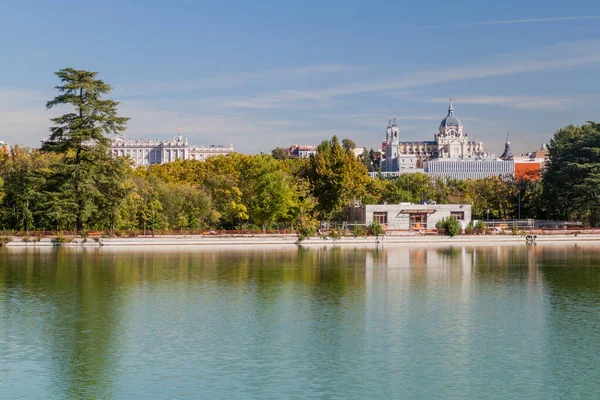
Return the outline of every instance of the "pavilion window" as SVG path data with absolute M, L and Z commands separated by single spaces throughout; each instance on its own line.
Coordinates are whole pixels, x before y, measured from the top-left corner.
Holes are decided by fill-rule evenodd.
M 381 225 L 387 225 L 388 223 L 388 213 L 386 212 L 374 212 L 373 215 L 373 221 L 378 223 Z
M 464 221 L 464 211 L 451 211 L 449 215 L 458 221 Z

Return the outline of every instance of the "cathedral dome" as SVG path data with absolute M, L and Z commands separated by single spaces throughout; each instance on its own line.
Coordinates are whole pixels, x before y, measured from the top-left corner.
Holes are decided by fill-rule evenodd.
M 440 128 L 453 127 L 458 127 L 462 126 L 462 124 L 459 118 L 454 115 L 454 111 L 451 99 L 450 102 L 448 110 L 448 115 L 441 121 Z

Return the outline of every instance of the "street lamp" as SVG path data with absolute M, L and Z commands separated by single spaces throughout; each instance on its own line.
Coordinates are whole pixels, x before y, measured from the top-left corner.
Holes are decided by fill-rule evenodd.
M 486 210 L 487 216 L 487 221 L 489 224 L 489 216 L 490 210 L 488 209 Z
M 152 212 L 152 237 L 154 238 L 155 233 L 154 228 L 155 211 L 153 209 Z

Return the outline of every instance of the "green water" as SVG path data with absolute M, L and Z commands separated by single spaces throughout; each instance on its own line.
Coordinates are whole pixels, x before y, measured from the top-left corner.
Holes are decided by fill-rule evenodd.
M 600 246 L 547 246 L 427 247 L 423 245 L 363 249 L 343 248 L 306 249 L 286 248 L 236 249 L 159 248 L 71 250 L 67 249 L 0 250 L 0 399 L 223 399 L 242 398 L 275 399 L 600 399 Z

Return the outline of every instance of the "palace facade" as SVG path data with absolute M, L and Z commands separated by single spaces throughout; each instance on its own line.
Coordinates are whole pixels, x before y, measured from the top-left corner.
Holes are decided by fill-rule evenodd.
M 229 154 L 235 151 L 233 145 L 229 146 L 218 146 L 212 145 L 208 147 L 190 147 L 187 139 L 178 134 L 177 138 L 169 140 L 133 140 L 121 137 L 112 140 L 110 152 L 113 156 L 129 156 L 132 160 L 135 166 L 144 166 L 172 162 L 179 159 L 185 160 L 192 159 L 203 161 L 212 156 Z

